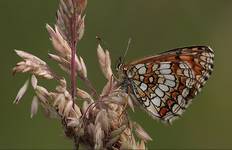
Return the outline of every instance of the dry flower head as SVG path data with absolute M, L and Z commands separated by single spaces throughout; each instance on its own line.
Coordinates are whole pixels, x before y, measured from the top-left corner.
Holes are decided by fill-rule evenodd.
M 26 91 L 30 82 L 35 94 L 32 101 L 31 108 L 31 117 L 34 117 L 39 107 L 41 105 L 47 117 L 59 119 L 63 127 L 65 135 L 74 141 L 75 149 L 78 149 L 79 144 L 88 149 L 145 149 L 145 142 L 151 140 L 150 136 L 144 131 L 140 125 L 131 121 L 128 116 L 124 108 L 129 105 L 134 111 L 134 107 L 129 95 L 123 91 L 120 90 L 115 79 L 113 77 L 110 54 L 108 50 L 104 50 L 99 44 L 97 48 L 97 54 L 101 70 L 105 78 L 108 80 L 101 93 L 102 94 L 97 94 L 95 89 L 87 76 L 87 68 L 83 58 L 72 52 L 83 37 L 85 28 L 84 21 L 85 16 L 84 12 L 87 4 L 87 0 L 61 0 L 57 14 L 57 22 L 54 29 L 49 25 L 46 25 L 51 41 L 55 51 L 55 54 L 48 54 L 50 59 L 56 62 L 61 68 L 63 70 L 71 76 L 77 74 L 77 79 L 83 80 L 86 86 L 86 90 L 81 89 L 75 85 L 69 88 L 64 77 L 60 76 L 51 69 L 46 62 L 27 52 L 19 50 L 16 50 L 16 54 L 23 59 L 13 68 L 13 73 L 31 73 L 31 82 L 27 81 L 19 91 L 15 99 L 14 103 L 19 103 Z M 40 77 L 51 80 L 52 79 L 57 81 L 57 85 L 55 89 L 51 91 L 48 90 L 39 84 L 38 77 Z M 72 102 L 73 100 L 81 100 L 82 106 Z M 134 130 L 137 135 L 137 139 L 133 134 Z

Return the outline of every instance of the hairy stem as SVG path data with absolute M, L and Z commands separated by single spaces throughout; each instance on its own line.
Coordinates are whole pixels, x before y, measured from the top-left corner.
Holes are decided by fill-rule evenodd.
M 77 50 L 76 48 L 77 46 L 77 21 L 76 8 L 74 7 L 74 12 L 72 18 L 71 16 L 70 26 L 71 28 L 70 29 L 71 37 L 70 42 L 72 54 L 71 52 L 71 93 L 73 101 L 73 108 L 74 106 L 74 102 L 76 94 L 76 62 L 75 58 Z M 73 1 L 74 6 L 77 6 L 76 5 L 76 1 L 74 0 Z
M 71 63 L 71 93 L 73 101 L 73 105 L 74 107 L 74 102 L 76 94 L 76 89 L 75 91 L 76 87 L 76 75 L 75 66 L 76 68 L 75 62 L 76 60 L 75 59 L 76 51 L 76 47 L 74 46 L 72 46 L 72 50 Z

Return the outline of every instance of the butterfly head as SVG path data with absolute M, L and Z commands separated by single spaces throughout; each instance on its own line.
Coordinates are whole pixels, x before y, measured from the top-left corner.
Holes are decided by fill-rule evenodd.
M 122 69 L 124 65 L 123 58 L 121 57 L 119 57 L 116 63 L 115 68 L 118 73 L 120 70 L 122 70 Z
M 127 80 L 131 78 L 135 75 L 135 73 L 133 69 L 133 65 L 126 64 L 124 63 L 124 59 L 121 57 L 120 56 L 116 64 L 116 69 L 119 81 L 123 81 Z

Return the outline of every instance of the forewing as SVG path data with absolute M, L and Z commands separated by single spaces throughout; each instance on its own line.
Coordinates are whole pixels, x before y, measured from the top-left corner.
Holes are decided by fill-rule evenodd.
M 129 69 L 128 73 L 134 75 L 129 77 L 131 83 L 132 93 L 139 102 L 143 106 L 145 110 L 155 118 L 168 122 L 170 122 L 181 115 L 191 102 L 192 99 L 198 94 L 213 70 L 213 59 L 214 55 L 212 50 L 208 47 L 204 46 L 194 46 L 188 47 L 180 48 L 168 51 L 156 56 L 148 57 L 131 63 L 124 67 Z

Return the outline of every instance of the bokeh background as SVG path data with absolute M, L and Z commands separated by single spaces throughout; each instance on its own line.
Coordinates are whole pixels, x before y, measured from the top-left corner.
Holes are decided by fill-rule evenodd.
M 173 48 L 194 45 L 209 45 L 215 50 L 215 69 L 210 79 L 201 93 L 195 99 L 193 103 L 190 107 L 184 114 L 182 118 L 174 122 L 173 126 L 167 126 L 152 119 L 146 114 L 137 108 L 135 113 L 130 113 L 131 118 L 142 124 L 143 127 L 149 132 L 154 140 L 147 145 L 151 149 L 232 149 L 232 99 L 231 95 L 232 75 L 232 0 L 174 0 L 96 0 L 89 0 L 86 15 L 86 30 L 85 35 L 78 48 L 79 54 L 85 58 L 87 64 L 89 77 L 97 87 L 99 91 L 106 82 L 97 65 L 96 51 L 97 43 L 95 38 L 96 34 L 106 41 L 112 57 L 113 63 L 125 51 L 128 39 L 132 37 L 132 44 L 126 59 L 128 62 L 145 56 L 149 56 Z M 64 137 L 59 121 L 46 119 L 40 110 L 36 118 L 30 119 L 30 108 L 33 91 L 29 90 L 19 105 L 12 104 L 18 90 L 29 76 L 26 74 L 20 74 L 15 77 L 11 76 L 11 69 L 19 59 L 12 49 L 22 49 L 32 53 L 38 56 L 44 60 L 48 60 L 47 53 L 52 51 L 52 47 L 45 29 L 46 22 L 53 25 L 55 21 L 55 14 L 59 0 L 0 0 L 0 7 L 0 94 L 0 149 L 72 149 L 72 143 Z M 49 81 L 40 81 L 41 84 L 51 88 L 55 87 L 55 82 Z M 48 61 L 51 66 L 57 68 L 56 64 Z

